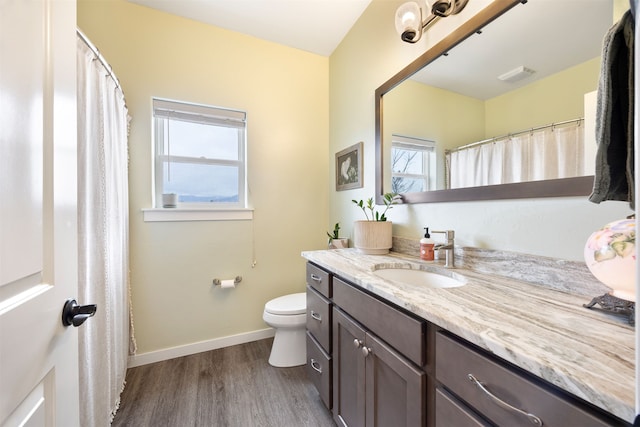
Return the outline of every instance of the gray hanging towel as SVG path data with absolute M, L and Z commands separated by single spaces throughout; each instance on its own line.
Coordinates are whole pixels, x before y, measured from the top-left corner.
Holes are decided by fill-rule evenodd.
M 608 32 L 603 39 L 602 62 L 598 90 L 596 118 L 596 140 L 598 144 L 596 156 L 594 188 L 589 200 L 596 203 L 608 200 L 628 201 L 633 209 L 634 204 L 634 21 L 631 11 L 627 11 L 620 20 Z

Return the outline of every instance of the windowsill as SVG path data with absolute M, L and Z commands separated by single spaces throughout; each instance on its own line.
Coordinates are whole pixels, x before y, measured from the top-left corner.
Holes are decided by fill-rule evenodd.
M 186 221 L 226 221 L 249 220 L 253 220 L 253 209 L 217 209 L 195 208 L 149 208 L 147 209 L 142 209 L 144 222 L 163 222 Z

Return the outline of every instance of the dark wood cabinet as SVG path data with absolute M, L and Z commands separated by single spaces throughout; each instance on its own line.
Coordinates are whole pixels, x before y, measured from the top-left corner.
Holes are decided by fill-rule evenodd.
M 332 358 L 313 337 L 307 330 L 307 372 L 310 379 L 314 384 L 324 405 L 330 410 L 332 406 Z
M 333 323 L 334 343 L 334 372 L 333 381 L 334 401 L 333 410 L 336 423 L 350 427 L 425 426 L 426 392 L 426 376 L 423 371 L 383 341 L 341 310 L 334 307 Z
M 514 427 L 523 426 L 565 427 L 569 426 L 598 427 L 627 426 L 628 424 L 591 409 L 587 405 L 576 398 L 543 382 L 495 357 L 488 354 L 457 337 L 445 332 L 439 332 L 436 337 L 436 378 L 454 397 L 447 393 L 449 404 L 460 408 L 459 412 L 439 410 L 438 405 L 442 404 L 445 399 L 436 400 L 436 426 L 458 425 L 453 422 L 464 411 L 468 416 L 472 411 L 479 414 L 493 425 Z M 472 426 L 481 425 L 469 421 Z
M 331 329 L 332 325 L 331 318 L 332 314 L 331 307 L 331 301 L 325 298 L 310 286 L 307 286 L 307 317 L 306 326 L 308 330 L 323 348 L 326 353 L 331 354 Z
M 361 352 L 361 348 L 366 338 L 366 332 L 360 325 L 334 306 L 333 321 L 333 347 L 334 351 L 333 362 L 333 415 L 336 422 L 339 426 L 360 427 L 365 427 L 365 392 L 366 370 L 365 365 L 366 361 Z
M 399 309 L 373 296 L 337 277 L 333 277 L 333 303 L 354 318 L 404 356 L 419 366 L 424 366 L 426 359 L 425 335 L 426 327 L 426 321 Z
M 441 387 L 435 388 L 435 427 L 491 427 L 488 423 L 483 420 L 464 404 Z
M 333 276 L 328 272 L 321 268 L 311 263 L 307 263 L 306 270 L 306 281 L 307 285 L 317 290 L 320 294 L 329 299 L 332 297 L 332 280 Z
M 546 427 L 597 427 L 630 426 L 630 424 L 590 405 L 571 394 L 562 390 L 449 332 L 315 265 L 307 263 L 307 334 L 308 372 L 326 406 L 333 412 L 333 417 L 338 426 L 359 427 L 513 427 L 539 425 Z
M 366 351 L 363 347 L 363 354 L 367 354 L 366 359 L 366 403 L 366 426 L 371 427 L 399 426 L 397 427 L 424 426 L 426 422 L 426 374 L 407 359 L 374 335 L 367 333 L 365 342 Z
M 333 276 L 326 271 L 315 265 L 307 262 L 307 320 L 306 324 L 307 332 L 307 372 L 309 377 L 314 384 L 324 405 L 331 411 L 333 402 L 332 383 L 333 379 L 332 346 L 332 304 L 329 298 L 332 294 L 332 282 Z

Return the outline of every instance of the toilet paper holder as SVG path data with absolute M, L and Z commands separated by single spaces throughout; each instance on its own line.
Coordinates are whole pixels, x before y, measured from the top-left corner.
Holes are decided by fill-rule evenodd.
M 220 286 L 222 282 L 221 279 L 216 279 L 213 279 L 213 285 L 216 286 Z M 240 276 L 236 276 L 234 280 L 234 284 L 236 285 L 242 281 L 242 277 Z

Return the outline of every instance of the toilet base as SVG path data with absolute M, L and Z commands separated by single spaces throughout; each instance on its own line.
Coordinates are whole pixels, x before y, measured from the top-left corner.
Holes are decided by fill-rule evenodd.
M 277 328 L 272 347 L 269 359 L 269 364 L 275 367 L 289 367 L 298 366 L 306 364 L 306 335 L 304 326 L 300 328 Z

